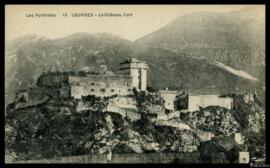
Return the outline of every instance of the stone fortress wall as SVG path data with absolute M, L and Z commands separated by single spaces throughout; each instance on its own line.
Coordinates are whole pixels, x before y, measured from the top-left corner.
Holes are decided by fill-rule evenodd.
M 173 110 L 175 109 L 175 103 L 174 103 L 176 99 L 176 96 L 179 95 L 179 92 L 175 91 L 164 90 L 160 90 L 161 96 L 165 101 L 164 105 L 166 109 Z
M 194 112 L 192 111 L 198 111 L 199 109 L 199 107 L 203 107 L 214 106 L 218 106 L 223 107 L 230 110 L 233 106 L 233 98 L 227 97 L 220 97 L 219 95 L 201 94 L 190 94 L 188 98 L 188 111 Z
M 82 95 L 83 96 L 92 95 L 103 97 L 105 96 L 120 95 L 127 95 L 132 94 L 131 80 L 131 76 L 117 75 L 98 75 L 88 74 L 84 77 L 74 76 L 69 76 L 69 81 L 71 88 L 71 96 L 75 98 L 76 99 L 80 99 Z
M 207 94 L 203 93 L 193 94 L 192 93 L 186 94 L 184 92 L 180 91 L 174 91 L 164 90 L 160 90 L 161 94 L 161 95 L 165 101 L 165 108 L 171 110 L 186 110 L 191 112 L 200 110 L 199 109 L 199 107 L 218 106 L 226 108 L 230 110 L 233 106 L 233 98 L 229 97 L 222 97 L 217 94 Z M 188 106 L 183 107 L 180 109 L 178 109 L 179 107 L 176 106 L 177 101 L 185 101 L 185 104 Z M 177 97 L 178 95 L 182 95 L 180 94 L 185 94 L 185 96 L 183 98 L 179 99 Z

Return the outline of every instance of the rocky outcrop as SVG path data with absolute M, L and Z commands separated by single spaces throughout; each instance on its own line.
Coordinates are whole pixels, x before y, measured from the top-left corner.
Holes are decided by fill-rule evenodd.
M 231 114 L 230 111 L 224 108 L 216 106 L 210 106 L 205 108 L 201 108 L 200 111 L 192 112 L 185 113 L 180 116 L 182 120 L 188 124 L 193 128 L 199 129 L 204 131 L 208 131 L 212 132 L 215 136 L 228 136 L 232 135 L 238 131 L 240 126 L 238 123 Z
M 133 121 L 129 118 L 121 114 L 113 112 L 107 112 L 106 109 L 109 98 L 100 99 L 91 96 L 85 97 L 81 101 L 88 108 L 78 111 L 78 103 L 74 100 L 64 100 L 58 101 L 50 100 L 37 106 L 20 109 L 14 109 L 15 105 L 11 103 L 6 121 L 7 127 L 6 142 L 8 149 L 6 154 L 10 156 L 14 154 L 21 159 L 38 159 L 51 157 L 77 155 L 92 154 L 104 154 L 109 150 L 115 153 L 138 153 L 161 152 L 192 152 L 197 151 L 202 141 L 208 141 L 215 137 L 223 137 L 232 135 L 239 130 L 240 125 L 234 118 L 229 110 L 221 107 L 212 106 L 200 109 L 200 111 L 183 113 L 179 117 L 171 118 L 165 121 L 151 121 L 143 117 Z M 158 95 L 152 95 L 142 92 L 142 97 L 141 105 L 163 107 L 162 100 Z M 260 117 L 256 119 L 256 113 L 250 113 L 249 119 L 256 123 L 260 122 Z M 145 114 L 153 114 L 147 108 L 143 108 Z M 255 106 L 249 109 L 255 112 L 258 107 Z

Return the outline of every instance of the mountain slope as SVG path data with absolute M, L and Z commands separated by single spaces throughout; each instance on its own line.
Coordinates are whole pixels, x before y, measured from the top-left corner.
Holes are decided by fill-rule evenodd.
M 217 61 L 236 69 L 242 70 L 247 72 L 259 79 L 264 82 L 265 72 L 265 28 L 264 17 L 259 9 L 250 7 L 236 12 L 228 13 L 212 13 L 202 12 L 189 14 L 179 17 L 164 27 L 135 41 L 139 44 L 143 44 L 155 48 L 161 48 L 174 51 L 178 53 L 183 53 L 193 57 L 204 57 L 214 61 Z

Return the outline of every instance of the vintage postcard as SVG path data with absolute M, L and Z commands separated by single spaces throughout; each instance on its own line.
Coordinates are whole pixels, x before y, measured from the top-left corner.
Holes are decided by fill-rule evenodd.
M 266 155 L 265 126 L 265 5 L 260 5 L 5 5 L 5 163 L 160 163 L 222 163 L 260 165 L 265 164 Z

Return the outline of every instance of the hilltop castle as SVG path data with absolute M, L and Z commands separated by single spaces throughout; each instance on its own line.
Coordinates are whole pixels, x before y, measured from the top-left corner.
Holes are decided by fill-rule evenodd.
M 148 68 L 146 63 L 133 58 L 124 62 L 120 63 L 120 71 L 122 71 L 123 75 L 112 75 L 86 74 L 86 76 L 69 76 L 69 81 L 71 88 L 71 97 L 73 97 L 80 100 L 81 96 L 93 95 L 102 97 L 107 96 L 116 95 L 114 94 L 121 95 L 128 95 L 132 93 L 132 89 L 135 88 L 139 90 L 146 90 L 147 86 L 147 70 Z
M 46 98 L 52 98 L 56 99 L 67 98 L 81 99 L 82 96 L 93 95 L 101 97 L 116 95 L 128 95 L 132 94 L 132 89 L 135 88 L 139 90 L 146 90 L 147 86 L 147 71 L 148 67 L 146 63 L 133 58 L 120 63 L 120 71 L 122 75 L 103 75 L 92 73 L 82 73 L 84 74 L 76 73 L 55 73 L 51 72 L 42 74 L 37 81 L 37 87 L 33 87 L 25 90 L 21 90 L 16 93 L 16 97 L 15 102 L 21 105 L 34 105 L 42 102 L 46 100 Z
M 26 90 L 22 90 L 17 92 L 15 100 L 15 108 L 21 108 L 34 106 L 45 102 L 50 99 L 58 100 L 59 99 L 69 99 L 82 100 L 83 96 L 93 95 L 99 97 L 107 97 L 117 95 L 121 97 L 133 94 L 132 90 L 135 89 L 142 91 L 146 91 L 147 87 L 147 73 L 148 67 L 145 62 L 133 58 L 120 63 L 119 71 L 119 75 L 103 75 L 95 73 L 84 73 L 54 72 L 44 73 L 38 78 L 36 87 L 33 87 Z M 233 99 L 230 97 L 221 97 L 216 94 L 190 94 L 190 93 L 182 95 L 185 92 L 179 91 L 160 90 L 161 97 L 165 100 L 164 105 L 166 109 L 174 111 L 181 110 L 195 111 L 199 110 L 199 107 L 216 106 L 225 107 L 223 108 L 231 109 L 233 105 Z M 129 100 L 126 102 L 118 102 L 118 106 L 132 106 L 132 109 L 136 107 L 134 100 Z

